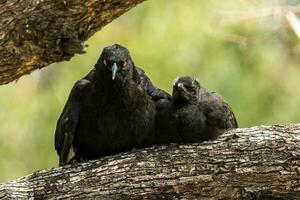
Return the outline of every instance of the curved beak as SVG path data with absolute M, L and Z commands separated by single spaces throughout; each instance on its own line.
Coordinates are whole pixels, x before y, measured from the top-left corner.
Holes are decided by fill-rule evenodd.
M 180 82 L 177 86 L 178 89 L 184 91 L 185 91 L 185 88 L 183 84 L 181 83 Z
M 180 84 L 179 82 L 178 87 L 182 89 L 184 88 L 184 85 L 181 83 Z
M 115 63 L 113 63 L 112 70 L 112 80 L 116 79 L 115 78 L 116 73 L 118 69 L 117 64 Z

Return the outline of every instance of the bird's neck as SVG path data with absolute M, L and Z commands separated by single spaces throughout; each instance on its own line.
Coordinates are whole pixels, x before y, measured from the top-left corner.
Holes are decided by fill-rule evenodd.
M 173 99 L 172 105 L 177 108 L 180 108 L 190 104 L 189 102 L 182 100 L 176 100 L 174 101 Z
M 136 84 L 134 80 L 130 79 L 121 79 L 123 80 L 118 79 L 112 80 L 112 78 L 106 73 L 108 72 L 100 72 L 102 73 L 97 72 L 96 75 L 95 83 L 97 90 L 96 88 L 97 93 L 99 93 L 107 97 L 106 99 L 113 99 L 113 101 L 117 101 L 118 102 L 123 101 L 131 94 L 130 90 L 132 86 Z

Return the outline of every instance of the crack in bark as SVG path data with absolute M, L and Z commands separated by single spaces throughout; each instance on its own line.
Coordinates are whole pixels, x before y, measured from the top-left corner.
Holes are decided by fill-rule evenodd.
M 156 146 L 146 149 L 142 149 L 103 158 L 85 163 L 82 163 L 40 171 L 14 181 L 0 184 L 0 199 L 21 198 L 75 199 L 179 199 L 299 199 L 300 183 L 300 155 L 300 124 L 284 126 L 264 126 L 233 130 L 225 133 L 215 140 L 201 143 L 160 146 Z M 278 151 L 279 146 L 285 150 Z M 294 158 L 290 159 L 292 154 Z

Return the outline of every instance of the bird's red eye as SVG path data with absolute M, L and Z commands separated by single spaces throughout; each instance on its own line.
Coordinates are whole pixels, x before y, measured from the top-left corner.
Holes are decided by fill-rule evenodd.
M 103 62 L 105 66 L 107 66 L 107 62 L 105 58 L 103 61 Z
M 129 61 L 125 60 L 123 62 L 123 67 L 127 67 L 128 62 Z

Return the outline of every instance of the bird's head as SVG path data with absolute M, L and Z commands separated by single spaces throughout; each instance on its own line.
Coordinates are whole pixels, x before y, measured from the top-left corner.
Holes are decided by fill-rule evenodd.
M 97 70 L 107 73 L 111 78 L 113 80 L 117 79 L 121 80 L 128 79 L 132 78 L 134 69 L 134 65 L 129 52 L 126 48 L 121 46 L 122 45 L 115 44 L 111 46 L 109 46 L 104 48 L 100 57 L 95 67 L 96 67 Z
M 199 82 L 195 79 L 188 76 L 184 76 L 186 77 L 180 77 L 175 80 L 173 87 L 173 99 L 175 103 L 190 103 L 197 102 L 199 98 L 200 94 L 200 90 L 201 88 Z

